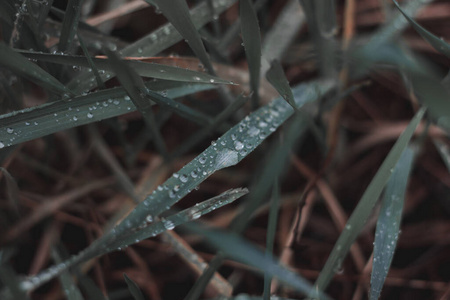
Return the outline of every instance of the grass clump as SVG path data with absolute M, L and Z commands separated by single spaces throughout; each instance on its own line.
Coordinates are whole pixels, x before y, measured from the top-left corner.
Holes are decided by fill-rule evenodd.
M 0 299 L 270 299 L 272 294 L 283 298 L 334 299 L 401 299 L 413 292 L 422 300 L 433 295 L 444 300 L 450 293 L 446 284 L 450 276 L 445 270 L 447 245 L 443 241 L 450 211 L 447 204 L 450 114 L 448 80 L 446 73 L 449 44 L 420 20 L 438 20 L 432 9 L 449 3 L 414 0 L 381 4 L 375 8 L 354 0 L 336 1 L 165 0 L 106 1 L 27 1 L 5 0 L 0 3 L 0 105 L 0 177 L 3 183 L 0 198 Z M 371 13 L 375 10 L 384 14 L 384 21 Z

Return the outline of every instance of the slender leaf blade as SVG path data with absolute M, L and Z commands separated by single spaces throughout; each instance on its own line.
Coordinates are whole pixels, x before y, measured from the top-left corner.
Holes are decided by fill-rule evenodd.
M 131 294 L 135 300 L 143 300 L 145 299 L 142 293 L 142 292 L 136 283 L 125 273 L 123 273 L 123 276 L 126 283 Z
M 349 219 L 343 232 L 342 232 L 331 253 L 315 284 L 316 291 L 321 291 L 325 290 L 334 275 L 339 269 L 348 251 L 362 229 L 385 185 L 388 181 L 396 164 L 404 150 L 407 146 L 423 116 L 426 110 L 425 108 L 421 108 L 413 118 L 408 126 L 398 139 L 394 145 L 364 193 Z M 311 297 L 318 297 L 319 295 L 312 293 Z
M 270 69 L 267 71 L 266 78 L 283 98 L 296 110 L 295 102 L 293 94 L 288 81 L 285 75 L 282 67 L 279 61 L 276 60 L 272 61 Z
M 0 42 L 0 66 L 4 67 L 19 75 L 20 75 L 34 82 L 48 90 L 60 94 L 73 94 L 71 91 L 50 74 L 46 72 L 35 64 L 31 62 L 21 55 L 17 53 L 12 49 L 2 42 Z
M 152 0 L 167 19 L 171 22 L 178 32 L 182 35 L 193 51 L 207 69 L 213 74 L 214 70 L 200 36 L 191 18 L 187 4 L 185 0 Z
M 394 3 L 398 9 L 408 21 L 415 30 L 419 33 L 421 37 L 427 41 L 433 48 L 442 54 L 450 58 L 450 44 L 447 43 L 443 40 L 439 38 L 424 28 L 410 17 L 399 5 L 397 1 L 393 0 Z
M 72 43 L 78 28 L 78 24 L 79 20 L 82 0 L 69 0 L 67 6 L 67 10 L 65 14 L 62 26 L 62 29 L 59 41 L 58 48 L 59 51 L 64 52 L 70 49 Z
M 387 184 L 378 220 L 375 234 L 373 266 L 371 277 L 371 285 L 369 295 L 369 300 L 377 300 L 379 297 L 391 264 L 398 238 L 404 200 L 409 176 L 412 166 L 415 152 L 411 147 L 407 147 L 403 152 Z
M 241 27 L 242 37 L 243 41 L 250 74 L 250 86 L 253 93 L 252 98 L 254 108 L 258 107 L 259 97 L 260 74 L 261 66 L 261 39 L 258 21 L 256 13 L 250 0 L 240 0 L 240 7 Z

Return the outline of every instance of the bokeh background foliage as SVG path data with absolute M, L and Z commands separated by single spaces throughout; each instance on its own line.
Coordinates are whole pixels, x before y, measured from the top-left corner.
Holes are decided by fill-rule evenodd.
M 144 0 L 5 0 L 0 2 L 0 299 L 354 299 L 449 299 L 449 219 L 450 155 L 448 135 L 450 130 L 449 67 L 450 5 L 449 1 L 323 0 Z

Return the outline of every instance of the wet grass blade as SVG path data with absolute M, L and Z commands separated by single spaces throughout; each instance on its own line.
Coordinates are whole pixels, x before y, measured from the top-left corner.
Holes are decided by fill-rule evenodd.
M 92 71 L 95 77 L 97 84 L 97 86 L 101 89 L 105 89 L 106 87 L 99 73 L 99 71 L 92 58 L 83 40 L 80 36 L 81 35 L 77 35 L 78 37 L 79 43 L 85 57 L 86 57 L 88 64 Z M 72 68 L 77 67 L 74 65 L 72 65 Z
M 269 104 L 257 110 L 229 130 L 194 159 L 173 175 L 149 195 L 119 224 L 108 233 L 93 243 L 90 247 L 68 261 L 65 265 L 66 267 L 100 254 L 105 244 L 109 244 L 113 241 L 118 241 L 132 230 L 136 230 L 150 218 L 155 219 L 189 193 L 210 176 L 219 170 L 236 165 L 254 150 L 272 133 L 295 112 L 283 99 L 279 98 L 274 100 Z M 334 82 L 326 81 L 319 81 L 298 85 L 293 91 L 297 107 L 316 100 L 335 86 Z M 27 291 L 43 284 L 56 275 L 51 268 L 36 276 L 25 281 L 24 286 Z
M 20 285 L 20 281 L 18 277 L 12 267 L 6 262 L 2 262 L 0 265 L 0 282 L 2 282 L 2 285 L 8 287 L 7 291 L 3 293 L 0 293 L 1 298 L 3 299 L 26 300 L 30 299 L 22 289 L 21 289 Z
M 204 73 L 182 68 L 153 63 L 142 62 L 138 60 L 131 60 L 123 59 L 121 62 L 131 68 L 141 76 L 167 80 L 197 83 L 220 84 L 232 84 L 232 82 Z M 59 54 L 35 53 L 36 52 L 21 51 L 21 54 L 29 58 L 52 63 L 74 66 L 91 67 L 89 60 L 85 57 L 81 56 L 74 56 Z M 107 59 L 99 58 L 91 58 L 92 63 L 96 65 L 98 69 L 113 72 L 113 67 Z
M 294 288 L 298 291 L 305 294 L 310 293 L 313 288 L 311 284 L 301 277 L 278 263 L 274 257 L 265 255 L 261 250 L 251 244 L 235 233 L 229 233 L 217 230 L 206 229 L 194 224 L 190 224 L 186 227 L 206 238 L 209 243 L 224 253 L 228 257 L 234 260 L 238 261 L 255 268 L 261 272 L 264 272 L 278 278 L 282 282 Z M 321 299 L 329 299 L 325 294 L 319 292 Z
M 37 106 L 6 114 L 0 116 L 0 149 L 21 143 L 67 129 L 99 121 L 105 119 L 122 115 L 137 110 L 124 89 L 120 87 L 91 93 L 84 96 L 79 96 L 69 100 L 62 100 Z M 145 86 L 150 89 L 166 93 L 168 99 L 179 97 L 205 90 L 213 88 L 211 85 L 199 84 L 189 84 L 173 82 L 149 82 Z
M 140 289 L 136 283 L 130 278 L 128 277 L 126 273 L 123 273 L 123 276 L 126 283 L 131 294 L 135 300 L 143 300 L 145 299 Z
M 214 75 L 214 70 L 210 61 L 210 60 L 200 36 L 194 24 L 191 19 L 189 9 L 185 0 L 152 0 L 156 5 L 157 7 L 172 24 L 189 45 L 195 54 L 210 73 Z
M 68 270 L 64 270 L 59 276 L 59 280 L 67 300 L 82 300 L 84 299 L 81 293 L 81 292 L 76 285 L 71 275 Z M 63 261 L 62 256 L 57 248 L 55 248 L 52 252 L 52 256 L 56 264 L 59 264 Z
M 2 173 L 6 183 L 6 193 L 7 199 L 9 202 L 12 208 L 14 208 L 16 214 L 19 215 L 19 189 L 17 183 L 10 173 L 4 168 L 0 166 L 0 172 Z
M 411 25 L 420 35 L 423 39 L 424 39 L 436 50 L 449 58 L 450 58 L 450 44 L 447 43 L 430 32 L 424 28 L 416 22 L 401 8 L 397 2 L 397 1 L 393 0 L 394 3 L 399 10 L 408 21 Z
M 19 54 L 2 42 L 0 42 L 0 66 L 4 67 L 8 69 L 16 74 L 24 77 L 50 91 L 54 92 L 58 94 L 66 94 L 73 95 L 73 93 L 66 87 L 55 78 L 35 64 L 31 62 L 23 56 Z
M 270 69 L 267 71 L 266 78 L 283 98 L 290 104 L 293 109 L 297 110 L 295 103 L 294 97 L 288 81 L 285 75 L 282 67 L 279 61 L 276 60 L 272 61 Z
M 411 147 L 407 147 L 403 152 L 387 184 L 376 228 L 375 236 L 373 265 L 371 277 L 371 285 L 369 295 L 369 300 L 376 300 L 379 298 L 384 282 L 389 271 L 399 235 L 399 231 L 405 195 L 409 176 L 413 163 L 415 152 Z
M 146 98 L 144 93 L 147 88 L 142 79 L 133 69 L 128 66 L 112 51 L 106 50 L 108 56 L 114 71 L 119 81 L 122 85 L 134 104 L 142 115 L 146 124 L 152 135 L 155 145 L 159 152 L 163 157 L 167 157 L 167 150 L 163 139 L 157 127 L 152 107 L 150 100 Z
M 261 59 L 261 39 L 258 21 L 252 2 L 249 0 L 239 0 L 240 7 L 241 31 L 250 75 L 250 86 L 253 93 L 252 96 L 252 104 L 254 109 L 258 107 L 259 103 L 259 89 L 260 81 Z
M 162 26 L 156 30 L 132 44 L 121 50 L 121 55 L 126 57 L 145 56 L 149 57 L 154 56 L 183 39 L 181 36 L 171 23 L 167 24 Z M 207 23 L 212 20 L 214 16 L 210 14 L 210 8 L 208 4 L 203 1 L 190 11 L 191 18 L 195 28 L 199 29 Z M 69 88 L 77 92 L 82 92 L 96 87 L 91 85 L 90 79 L 93 78 L 91 73 L 82 73 L 74 79 L 68 84 Z M 213 0 L 213 4 L 215 8 L 216 13 L 220 14 L 237 1 L 235 0 Z M 102 78 L 106 78 L 112 74 L 108 73 L 102 75 Z
M 77 32 L 82 0 L 69 0 L 67 5 L 67 9 L 63 20 L 62 29 L 59 41 L 58 47 L 58 51 L 65 52 L 70 49 L 71 46 L 76 33 Z
M 335 245 L 315 284 L 315 291 L 321 291 L 325 290 L 335 273 L 339 270 L 344 259 L 348 251 L 362 229 L 373 208 L 382 192 L 391 175 L 393 170 L 405 148 L 406 148 L 414 132 L 421 120 L 425 112 L 425 108 L 421 108 L 417 113 L 403 133 L 399 137 L 364 193 L 348 221 L 343 232 L 342 232 Z M 320 296 L 314 293 L 310 295 L 313 298 Z

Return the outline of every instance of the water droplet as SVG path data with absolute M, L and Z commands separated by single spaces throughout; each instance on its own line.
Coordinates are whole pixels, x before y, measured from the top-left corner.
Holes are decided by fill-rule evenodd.
M 193 79 L 197 81 L 200 81 L 202 79 L 200 77 L 196 76 L 194 76 Z
M 239 141 L 235 141 L 235 144 L 234 145 L 236 150 L 238 151 L 243 149 L 244 148 L 244 144 L 243 143 Z
M 93 119 L 93 114 L 91 113 L 87 113 L 87 118 L 91 119 L 92 117 Z
M 353 227 L 349 224 L 347 224 L 345 227 L 345 229 L 349 230 Z
M 147 215 L 146 220 L 146 222 L 150 223 L 153 222 L 153 216 L 151 215 Z
M 180 181 L 184 183 L 186 183 L 188 180 L 188 176 L 184 174 L 180 176 Z
M 248 135 L 252 137 L 253 137 L 259 134 L 260 132 L 260 130 L 259 129 L 255 127 L 251 127 L 247 132 Z
M 227 167 L 232 166 L 238 163 L 238 153 L 235 151 L 228 149 L 223 149 L 216 155 L 215 164 L 214 166 L 215 170 L 219 170 Z
M 142 48 L 138 48 L 137 51 L 140 55 L 141 54 L 143 53 L 143 49 Z
M 7 133 L 12 134 L 14 131 L 12 128 L 7 128 Z
M 3 142 L 0 142 L 0 149 L 4 148 L 5 146 Z
M 267 123 L 263 121 L 260 121 L 258 124 L 258 126 L 262 128 L 267 127 Z
M 208 80 L 211 82 L 209 83 L 214 83 L 216 81 L 213 79 Z
M 73 118 L 74 121 L 77 121 L 78 119 L 75 115 Z
M 205 164 L 206 160 L 207 160 L 206 157 L 201 157 L 200 156 L 199 161 L 201 164 Z
M 197 178 L 198 176 L 197 170 L 196 172 L 195 170 L 191 172 L 191 177 L 193 178 Z
M 170 220 L 166 220 L 165 222 L 164 220 L 164 224 L 163 222 L 165 228 L 168 230 L 173 230 L 175 228 L 175 224 L 171 221 Z

